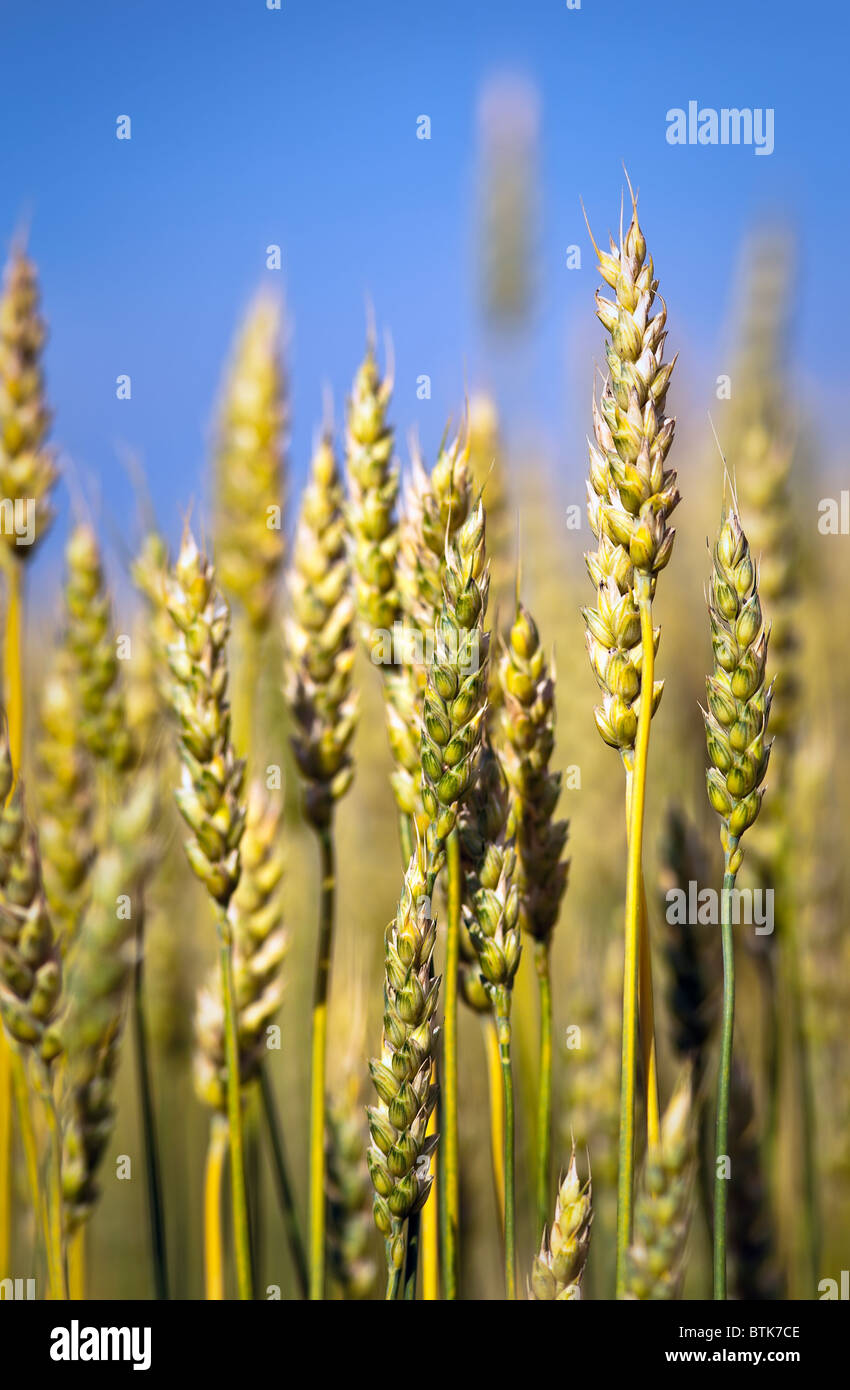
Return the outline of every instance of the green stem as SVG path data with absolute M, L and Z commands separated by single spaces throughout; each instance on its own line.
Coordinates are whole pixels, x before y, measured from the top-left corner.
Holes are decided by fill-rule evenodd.
M 504 1161 L 505 1183 L 504 1229 L 505 1281 L 506 1297 L 510 1300 L 516 1300 L 515 1178 L 515 1120 L 511 1052 L 510 995 L 505 989 L 496 992 L 495 1009 L 503 1087 L 505 1124 L 504 1131 Z
M 537 1159 L 536 1192 L 537 1228 L 535 1240 L 539 1240 L 549 1218 L 549 1185 L 551 1161 L 552 1069 L 553 1052 L 552 1043 L 552 1020 L 551 961 L 548 941 L 537 941 L 535 945 L 535 964 L 538 981 L 540 1009 L 539 1070 L 539 1087 L 537 1129 Z
M 403 1223 L 395 1221 L 391 1235 L 385 1239 L 386 1264 L 388 1273 L 385 1301 L 396 1301 L 401 1290 L 405 1261 L 403 1257 L 396 1259 L 394 1253 L 394 1249 L 402 1233 Z
M 327 1019 L 335 904 L 335 866 L 333 836 L 329 826 L 319 830 L 321 889 L 319 933 L 313 1001 L 310 1132 L 310 1213 L 309 1236 L 310 1258 L 310 1299 L 316 1301 L 324 1298 L 326 1197 L 325 1190 L 325 1082 L 327 1039 Z
M 654 641 L 652 624 L 650 576 L 636 571 L 635 584 L 641 623 L 641 694 L 630 797 L 625 920 L 625 944 L 618 1169 L 617 1248 L 616 1295 L 619 1300 L 625 1296 L 627 1255 L 631 1237 L 634 1176 L 634 1109 L 637 1051 L 638 974 L 642 879 L 642 849 L 647 769 L 654 679 Z
M 232 954 L 232 932 L 225 908 L 218 914 L 219 953 L 222 993 L 225 1015 L 225 1039 L 227 1074 L 227 1095 L 232 1211 L 234 1227 L 234 1245 L 239 1298 L 244 1301 L 253 1299 L 249 1224 L 243 1150 L 241 1095 Z
M 132 1012 L 138 1085 L 145 1153 L 149 1219 L 154 1272 L 154 1283 L 157 1300 L 169 1300 L 169 1290 L 165 1233 L 164 1207 L 155 1112 L 153 1103 L 146 1024 L 144 1015 L 143 986 L 144 959 L 139 931 L 137 935 L 137 950 L 135 963 Z
M 448 1301 L 457 1299 L 459 1206 L 458 1062 L 458 981 L 462 890 L 459 833 L 454 829 L 447 842 L 447 928 L 444 987 L 443 1071 L 441 1091 L 441 1141 L 439 1154 L 442 1161 L 438 1180 L 444 1296 Z
M 737 846 L 737 839 L 731 839 L 725 851 L 725 865 L 721 906 L 721 921 L 723 968 L 723 996 L 720 1057 L 717 1084 L 714 1197 L 713 1294 L 715 1300 L 725 1300 L 727 1296 L 726 1263 L 726 1217 L 728 1186 L 728 1178 L 720 1173 L 721 1160 L 728 1167 L 728 1133 L 734 1022 L 735 982 L 734 941 L 731 917 L 731 897 L 737 873 L 729 871 L 730 859 Z
M 801 1224 L 807 1262 L 808 1290 L 807 1297 L 813 1298 L 820 1274 L 820 1257 L 821 1237 L 816 1168 L 816 1117 L 810 1063 L 808 1039 L 803 1010 L 804 1006 L 801 985 L 801 969 L 793 904 L 785 923 L 784 971 L 786 975 L 794 1059 L 796 1067 L 799 1097 L 799 1131 L 802 1148 L 802 1175 L 803 1199 L 800 1205 Z M 787 884 L 784 889 L 785 900 L 789 901 L 791 887 Z
M 306 1300 L 309 1296 L 309 1273 L 306 1253 L 298 1220 L 293 1185 L 290 1177 L 283 1136 L 271 1081 L 267 1067 L 260 1068 L 260 1084 L 262 1101 L 273 1158 L 273 1166 L 281 1211 L 301 1297 Z

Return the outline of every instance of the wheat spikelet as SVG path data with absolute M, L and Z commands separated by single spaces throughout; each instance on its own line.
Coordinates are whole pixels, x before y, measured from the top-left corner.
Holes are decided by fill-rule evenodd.
M 530 1282 L 529 1297 L 535 1301 L 579 1301 L 582 1296 L 581 1283 L 588 1254 L 593 1217 L 591 1180 L 582 1185 L 577 1168 L 574 1147 L 567 1174 L 560 1182 L 551 1229 L 544 1233 L 539 1254 L 535 1259 Z
M 356 699 L 352 692 L 354 603 L 351 591 L 351 571 L 347 552 L 342 488 L 330 434 L 325 431 L 314 452 L 310 481 L 304 495 L 295 543 L 290 584 L 290 608 L 285 628 L 288 663 L 288 696 L 297 729 L 292 740 L 298 767 L 304 782 L 304 808 L 308 820 L 317 830 L 330 824 L 335 803 L 345 794 L 353 779 L 353 761 L 350 747 L 357 717 Z
M 241 330 L 223 400 L 215 456 L 215 552 L 218 578 L 224 592 L 238 603 L 253 627 L 260 631 L 268 627 L 284 552 L 282 521 L 285 486 L 284 439 L 286 424 L 285 382 L 279 351 L 281 312 L 279 304 L 268 293 L 261 293 L 252 305 Z
M 22 784 L 14 776 L 4 721 L 0 737 L 0 922 L 0 1015 L 10 1039 L 49 1064 L 62 1049 L 56 1026 L 62 994 L 62 965 L 42 883 L 39 849 L 36 833 L 26 823 Z
M 280 839 L 283 811 L 282 796 L 267 791 L 263 783 L 255 780 L 248 789 L 246 823 L 240 846 L 241 875 L 230 906 L 234 946 L 233 962 L 239 1051 L 239 1076 L 243 1089 L 257 1078 L 267 1047 L 267 1030 L 277 1014 L 283 995 L 282 965 L 287 948 L 281 901 L 283 862 Z M 195 1023 L 196 1046 L 194 1072 L 196 1094 L 206 1104 L 224 1113 L 227 1103 L 227 1078 L 224 1035 L 224 1010 L 218 972 L 213 972 L 206 986 L 199 991 Z
M 662 1121 L 659 1147 L 648 1153 L 642 1182 L 635 1204 L 634 1232 L 626 1263 L 626 1299 L 669 1300 L 679 1296 L 689 1224 L 691 1179 L 693 1165 L 692 1086 L 689 1073 L 685 1072 L 679 1081 Z
M 71 1232 L 88 1218 L 99 1194 L 97 1172 L 115 1122 L 114 1086 L 132 977 L 143 929 L 144 898 L 143 889 L 153 858 L 152 826 L 156 793 L 154 778 L 146 771 L 137 778 L 132 792 L 111 817 L 109 839 L 99 854 L 92 874 L 91 897 L 71 963 L 68 980 L 68 1009 L 60 1028 L 66 1056 L 63 1105 L 63 1151 L 62 1182 L 67 1226 Z
M 35 544 L 43 538 L 52 520 L 51 494 L 57 477 L 52 455 L 44 443 L 51 423 L 46 401 L 41 361 L 46 334 L 45 326 L 39 315 L 39 293 L 35 267 L 19 246 L 14 251 L 7 267 L 0 305 L 0 498 L 13 504 L 32 505 L 34 509 L 32 544 L 18 545 L 14 526 L 3 524 L 0 533 L 16 558 L 21 561 L 31 555 Z

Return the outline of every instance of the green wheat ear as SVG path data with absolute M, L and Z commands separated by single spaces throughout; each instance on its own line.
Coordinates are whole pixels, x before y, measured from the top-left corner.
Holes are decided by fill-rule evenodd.
M 39 314 L 39 293 L 36 269 L 21 248 L 17 246 L 6 268 L 5 281 L 0 302 L 0 498 L 35 504 L 34 544 L 18 545 L 14 529 L 4 526 L 1 533 L 16 559 L 23 561 L 31 556 L 35 545 L 44 537 L 53 519 L 52 496 L 57 477 L 52 452 L 45 445 L 51 418 L 46 399 L 42 366 L 42 357 L 46 336 L 45 326 Z

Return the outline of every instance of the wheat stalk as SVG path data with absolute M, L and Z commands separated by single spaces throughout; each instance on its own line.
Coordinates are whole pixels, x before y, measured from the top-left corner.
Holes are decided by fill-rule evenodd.
M 533 941 L 540 1002 L 539 1081 L 536 1186 L 537 1223 L 541 1232 L 548 1217 L 551 1140 L 552 1060 L 551 942 L 567 883 L 569 863 L 561 858 L 569 832 L 568 822 L 554 820 L 562 779 L 549 766 L 554 746 L 555 680 L 546 662 L 537 627 L 530 613 L 519 602 L 500 662 L 501 716 L 501 741 L 505 769 L 511 792 L 508 831 L 516 840 L 520 925 Z
M 353 780 L 353 760 L 350 747 L 357 719 L 357 703 L 352 691 L 355 616 L 341 486 L 330 429 L 326 427 L 314 452 L 310 479 L 302 504 L 290 581 L 291 611 L 286 627 L 289 670 L 288 693 L 295 724 L 293 747 L 304 785 L 304 813 L 318 836 L 321 870 L 321 901 L 313 1000 L 310 1143 L 310 1298 L 324 1298 L 325 1238 L 325 1091 L 327 1027 L 335 912 L 335 852 L 333 818 L 335 806 Z
M 179 726 L 182 774 L 175 798 L 192 834 L 184 846 L 191 867 L 216 905 L 222 997 L 224 1001 L 231 1181 L 239 1298 L 251 1299 L 252 1285 L 243 1149 L 235 991 L 233 976 L 233 930 L 230 906 L 240 875 L 239 846 L 246 818 L 241 800 L 245 765 L 236 758 L 230 738 L 230 713 L 227 701 L 227 663 L 228 609 L 216 588 L 213 567 L 199 549 L 187 527 L 176 562 L 167 580 L 167 603 L 177 636 L 168 651 L 172 676 L 171 701 Z
M 707 788 L 710 803 L 721 818 L 721 842 L 724 853 L 724 873 L 721 912 L 723 955 L 723 1014 L 717 1100 L 714 1223 L 714 1298 L 726 1298 L 726 1182 L 722 1166 L 728 1158 L 728 1136 L 735 997 L 734 943 L 730 900 L 743 855 L 740 839 L 758 817 L 764 792 L 762 785 L 771 752 L 766 733 L 773 690 L 765 682 L 768 636 L 763 624 L 757 573 L 734 503 L 724 512 L 714 550 L 708 601 L 715 669 L 707 682 L 707 709 L 704 713 L 708 753 Z
M 4 512 L 0 538 L 0 562 L 5 570 L 7 590 L 3 652 L 3 685 L 12 762 L 18 771 L 23 767 L 24 739 L 25 645 L 25 573 L 28 562 L 53 519 L 52 494 L 56 478 L 53 455 L 45 443 L 50 424 L 42 367 L 46 329 L 39 312 L 39 291 L 36 269 L 18 242 L 6 268 L 0 304 L 0 503 Z M 13 1082 L 17 1095 L 20 1120 L 25 1133 L 31 1130 L 25 1079 L 20 1059 L 9 1051 L 4 1035 L 0 1031 L 0 1269 L 9 1269 L 11 1222 L 12 1133 L 11 1116 Z
M 603 704 L 595 712 L 597 726 L 605 741 L 620 751 L 627 777 L 628 860 L 627 865 L 618 1227 L 618 1293 L 622 1293 L 631 1221 L 634 1154 L 634 1101 L 639 977 L 650 1143 L 657 1139 L 658 1111 L 649 949 L 642 870 L 642 847 L 650 724 L 663 688 L 654 678 L 654 663 L 660 632 L 652 627 L 652 604 L 658 572 L 669 562 L 675 533 L 667 521 L 679 500 L 675 473 L 665 467 L 675 422 L 664 414 L 666 395 L 675 362 L 663 363 L 666 307 L 651 315 L 658 285 L 637 216 L 635 195 L 628 230 L 604 253 L 594 244 L 602 277 L 615 293 L 612 301 L 597 293 L 597 315 L 611 337 L 606 349 L 609 372 L 598 406 L 594 403 L 595 446 L 591 443 L 587 514 L 598 541 L 597 554 L 587 556 L 588 568 L 598 592 L 597 608 L 584 610 L 591 664 L 603 693 Z

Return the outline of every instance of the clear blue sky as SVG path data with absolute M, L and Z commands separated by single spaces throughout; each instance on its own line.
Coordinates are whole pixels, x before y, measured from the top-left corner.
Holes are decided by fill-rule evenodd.
M 663 6 L 590 0 L 571 12 L 563 0 L 282 0 L 281 12 L 268 12 L 264 0 L 103 0 L 78 3 L 2 3 L 0 236 L 6 245 L 21 217 L 28 217 L 51 327 L 48 367 L 57 441 L 102 491 L 104 508 L 118 525 L 132 503 L 117 457 L 125 445 L 143 456 L 162 519 L 173 532 L 180 508 L 199 495 L 213 403 L 236 320 L 264 275 L 264 247 L 280 242 L 293 325 L 294 470 L 301 475 L 326 379 L 341 403 L 363 346 L 365 293 L 395 338 L 398 385 L 394 414 L 401 441 L 414 421 L 430 448 L 462 398 L 464 372 L 474 384 L 486 365 L 474 274 L 475 111 L 481 84 L 494 71 L 513 68 L 538 84 L 541 101 L 541 300 L 533 331 L 507 400 L 508 418 L 535 419 L 565 473 L 582 474 L 591 370 L 567 387 L 577 341 L 594 343 L 592 257 L 578 273 L 563 269 L 564 248 L 575 241 L 587 248 L 579 197 L 600 233 L 616 221 L 624 161 L 641 190 L 642 216 L 671 313 L 671 342 L 684 350 L 682 376 L 696 405 L 708 407 L 738 248 L 749 224 L 764 212 L 790 215 L 800 237 L 803 256 L 795 354 L 814 405 L 845 398 L 848 375 L 846 232 L 848 223 L 846 13 L 839 3 L 733 0 Z M 665 111 L 694 99 L 704 106 L 774 107 L 776 151 L 768 158 L 746 148 L 671 148 L 665 141 Z M 415 377 L 425 371 L 433 378 L 433 400 L 416 402 Z M 132 374 L 133 401 L 115 401 L 115 376 Z M 430 142 L 415 139 L 416 117 L 425 112 L 433 122 Z M 115 140 L 115 120 L 131 115 L 132 141 Z

